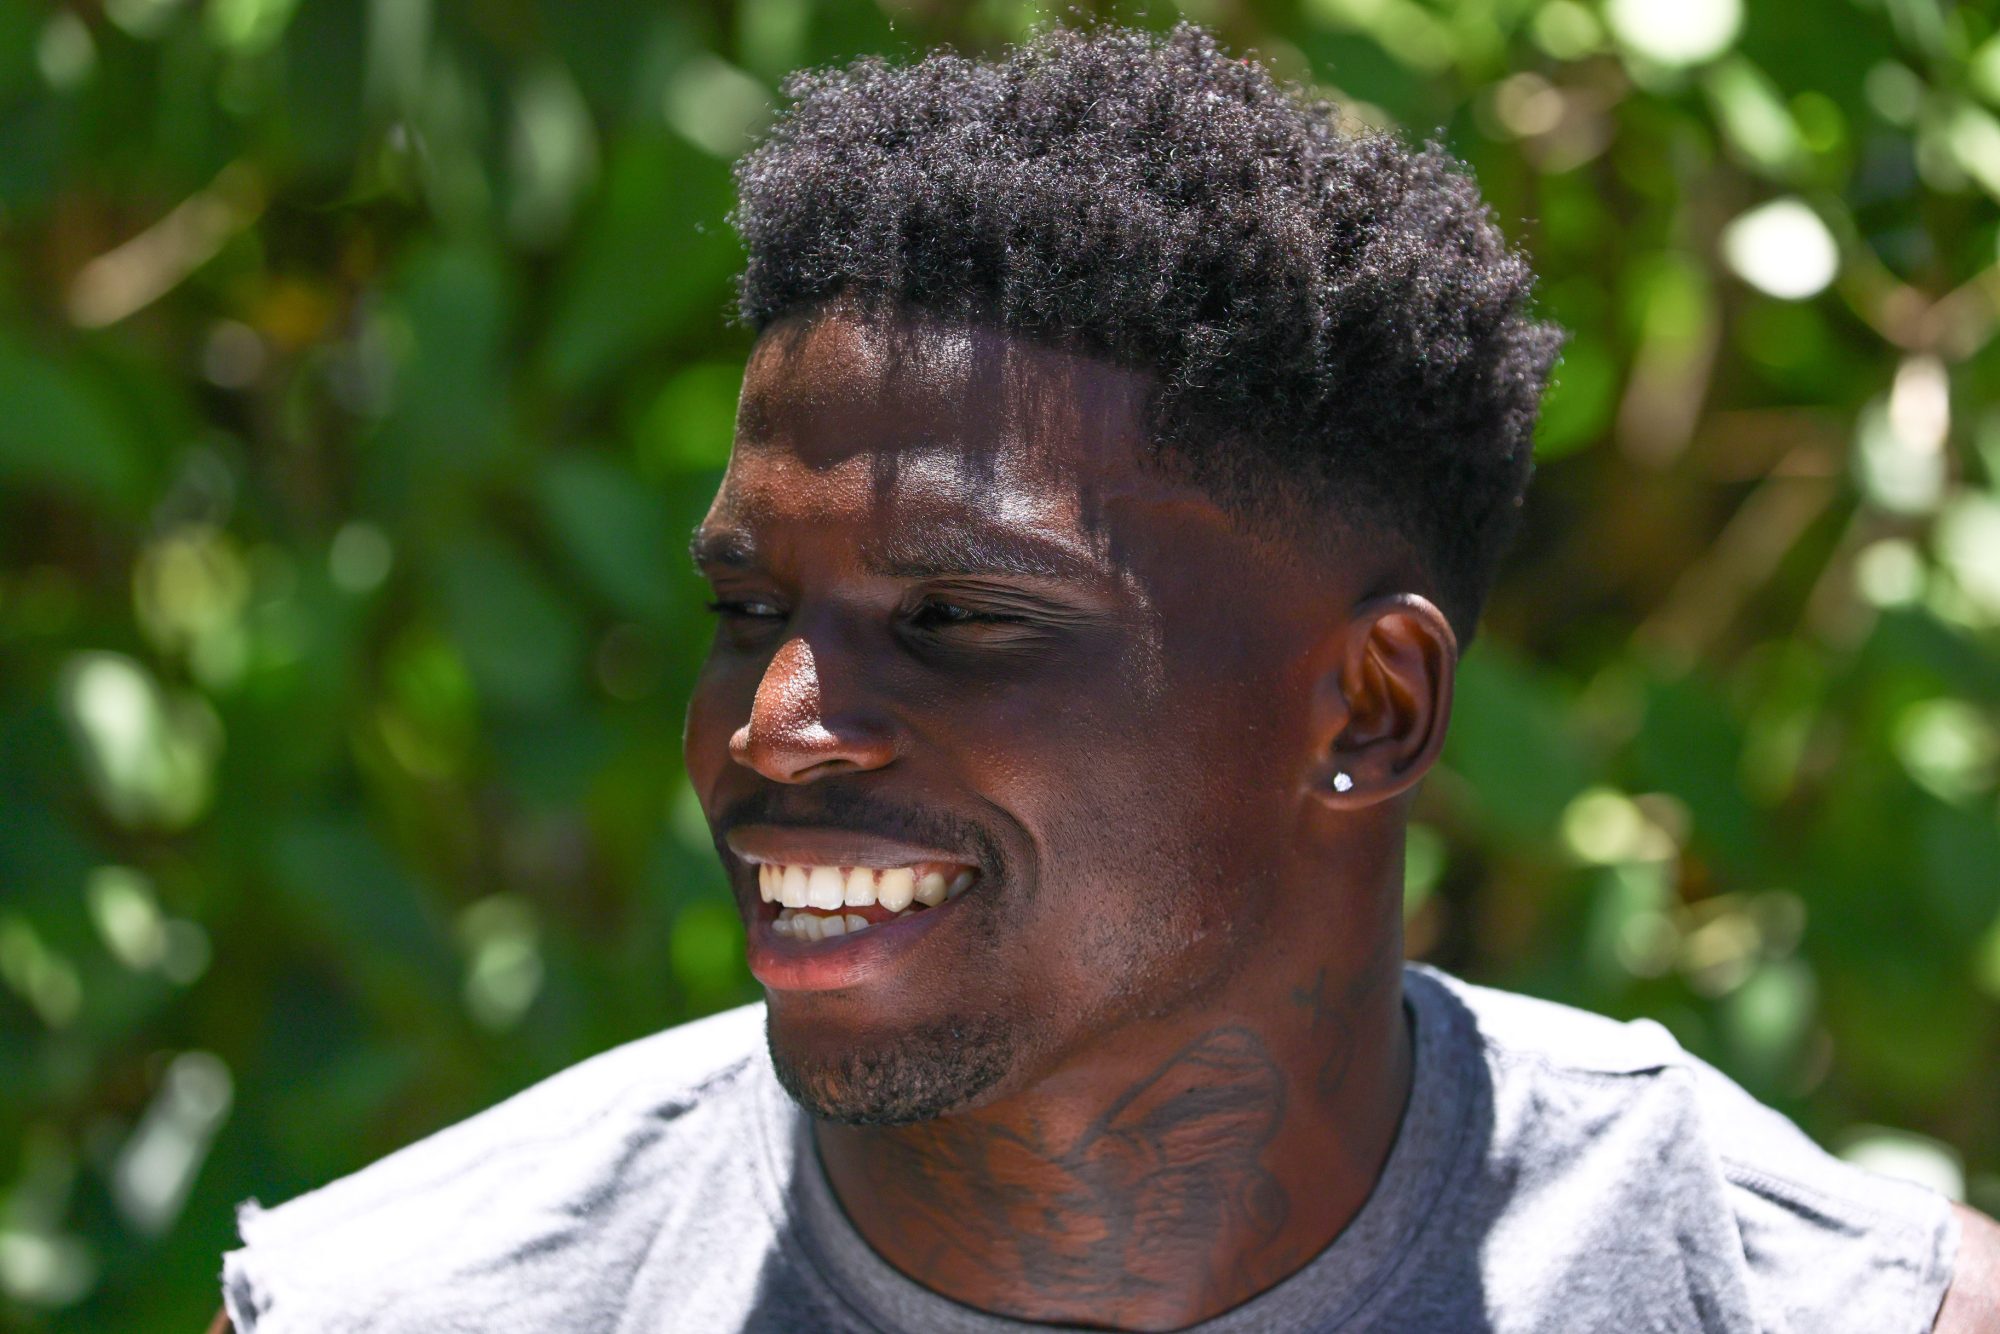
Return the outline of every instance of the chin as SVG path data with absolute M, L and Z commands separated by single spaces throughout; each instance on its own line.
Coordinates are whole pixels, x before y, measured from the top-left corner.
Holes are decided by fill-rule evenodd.
M 1017 1028 L 991 1016 L 944 1017 L 888 1034 L 828 1033 L 821 1025 L 783 1019 L 774 1012 L 767 1021 L 767 1039 L 777 1078 L 790 1096 L 815 1118 L 840 1124 L 890 1126 L 925 1122 L 975 1104 L 1014 1069 L 1022 1040 Z

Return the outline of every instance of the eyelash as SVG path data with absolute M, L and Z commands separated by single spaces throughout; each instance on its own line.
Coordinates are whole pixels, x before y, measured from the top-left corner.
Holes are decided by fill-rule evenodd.
M 775 619 L 781 615 L 771 604 L 751 601 L 716 600 L 707 603 L 706 608 L 711 614 L 742 616 L 758 619 Z M 768 612 L 752 612 L 751 607 L 760 607 L 773 608 Z
M 928 598 L 911 613 L 910 620 L 924 628 L 944 626 L 1019 622 L 1025 618 L 1019 616 L 973 610 L 959 604 Z M 749 600 L 716 600 L 705 604 L 711 614 L 763 620 L 781 619 L 783 614 L 771 604 Z M 765 611 L 755 611 L 751 608 L 769 608 Z
M 1018 622 L 1024 618 L 1014 615 L 974 610 L 958 604 L 936 599 L 928 599 L 915 609 L 910 618 L 913 623 L 925 624 L 927 627 Z M 955 615 L 945 615 L 952 611 Z

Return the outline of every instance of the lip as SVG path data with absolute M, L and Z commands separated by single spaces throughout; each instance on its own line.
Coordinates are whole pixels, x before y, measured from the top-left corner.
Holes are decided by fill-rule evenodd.
M 743 825 L 731 830 L 723 840 L 738 857 L 751 864 L 794 864 L 885 869 L 925 862 L 944 862 L 967 867 L 974 867 L 962 854 L 859 832 L 820 827 L 794 827 L 767 825 Z
M 815 941 L 779 935 L 773 928 L 779 905 L 758 900 L 753 886 L 746 936 L 747 963 L 753 976 L 768 989 L 790 991 L 828 991 L 855 987 L 872 981 L 893 969 L 930 934 L 948 919 L 961 900 L 954 899 L 871 927 L 863 932 Z M 923 863 L 947 863 L 979 870 L 960 853 L 857 832 L 826 828 L 744 825 L 730 831 L 723 841 L 744 863 L 857 866 L 880 869 Z
M 774 931 L 775 907 L 766 903 L 750 922 L 746 934 L 747 963 L 753 976 L 768 989 L 788 991 L 825 991 L 852 988 L 875 980 L 894 968 L 930 934 L 951 917 L 960 900 L 953 900 L 859 932 L 816 942 L 781 936 Z

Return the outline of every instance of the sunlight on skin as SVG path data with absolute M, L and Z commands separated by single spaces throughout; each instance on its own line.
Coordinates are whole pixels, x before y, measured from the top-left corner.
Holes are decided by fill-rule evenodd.
M 877 822 L 978 833 L 981 882 L 920 932 L 899 926 L 848 945 L 838 986 L 800 985 L 782 945 L 762 946 L 753 875 L 722 847 L 750 924 L 752 969 L 767 980 L 773 1050 L 788 1088 L 838 1122 L 883 1105 L 929 1109 L 920 1125 L 821 1124 L 820 1147 L 841 1202 L 878 1253 L 934 1290 L 981 1308 L 1029 1318 L 1159 1328 L 1205 1318 L 1276 1282 L 1328 1243 L 1366 1197 L 1399 1120 L 1409 1064 L 1399 994 L 1402 805 L 1441 743 L 1456 645 L 1433 605 L 1394 586 L 1389 557 L 1332 566 L 1272 545 L 1141 453 L 1143 381 L 1106 364 L 978 330 L 877 322 L 840 310 L 775 328 L 751 357 L 737 453 L 695 546 L 728 612 L 689 713 L 688 769 L 712 824 L 735 840 L 751 808 L 767 841 L 835 805 Z M 901 619 L 945 597 L 984 616 L 918 631 Z M 1351 791 L 1333 790 L 1331 765 L 1353 775 Z

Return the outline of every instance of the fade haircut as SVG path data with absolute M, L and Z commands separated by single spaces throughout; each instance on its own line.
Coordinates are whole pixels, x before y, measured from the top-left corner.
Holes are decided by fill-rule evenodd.
M 905 67 L 874 58 L 788 80 L 789 110 L 735 169 L 740 202 L 732 218 L 748 249 L 739 313 L 755 331 L 836 297 L 980 324 L 1151 372 L 1150 442 L 1158 457 L 1237 511 L 1278 523 L 1293 540 L 1337 551 L 1340 531 L 1398 535 L 1409 547 L 1462 644 L 1469 644 L 1499 561 L 1514 535 L 1531 470 L 1533 421 L 1561 334 L 1527 314 L 1532 274 L 1501 234 L 1464 168 L 1434 143 L 1413 152 L 1389 134 L 1344 129 L 1337 111 L 1222 51 L 1209 33 L 1184 23 L 1163 36 L 1121 28 L 1049 28 L 990 63 L 939 51 Z

